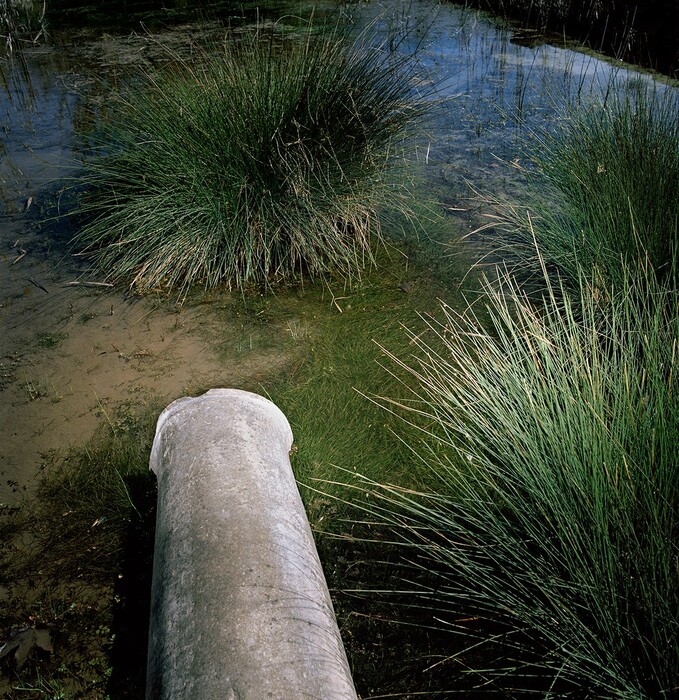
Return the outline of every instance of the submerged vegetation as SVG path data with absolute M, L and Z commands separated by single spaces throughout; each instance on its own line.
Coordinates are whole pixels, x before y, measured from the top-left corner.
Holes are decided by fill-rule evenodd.
M 143 697 L 154 513 L 155 485 L 148 468 L 154 423 L 161 407 L 155 400 L 137 398 L 114 410 L 102 405 L 105 423 L 98 437 L 83 447 L 51 460 L 43 474 L 39 507 L 26 522 L 18 522 L 19 513 L 0 511 L 0 561 L 0 586 L 6 586 L 10 596 L 0 603 L 0 639 L 5 640 L 10 623 L 14 629 L 27 624 L 50 629 L 55 643 L 53 655 L 32 653 L 25 667 L 16 670 L 13 657 L 2 658 L 2 671 L 11 674 L 14 687 L 38 687 L 40 674 L 68 697 Z M 406 446 L 393 434 L 398 422 L 356 391 L 398 390 L 398 382 L 385 382 L 375 361 L 380 354 L 373 337 L 408 351 L 399 322 L 414 322 L 417 308 L 434 308 L 442 287 L 432 288 L 417 276 L 423 271 L 395 250 L 391 260 L 383 249 L 378 266 L 349 288 L 337 282 L 317 282 L 278 290 L 276 295 L 247 294 L 219 297 L 217 324 L 268 349 L 266 353 L 292 355 L 283 380 L 272 382 L 270 373 L 236 386 L 268 394 L 286 414 L 295 433 L 294 470 L 306 486 L 301 488 L 310 522 L 317 531 L 341 532 L 350 511 L 316 490 L 338 474 L 332 464 L 344 464 L 377 478 L 390 477 L 421 487 L 424 476 L 409 469 Z M 417 657 L 428 636 L 424 629 L 409 641 L 413 656 L 405 665 L 397 648 L 373 644 L 372 635 L 390 633 L 392 640 L 401 637 L 400 627 L 374 619 L 375 605 L 338 590 L 333 591 L 358 689 L 367 697 L 369 688 L 420 689 L 416 670 L 427 662 Z M 348 587 L 348 581 L 365 590 L 371 586 L 370 576 L 385 573 L 369 560 L 384 557 L 384 547 L 359 549 L 355 542 L 324 538 L 319 545 L 332 587 Z M 235 353 L 225 332 L 224 363 L 233 363 Z M 401 667 L 398 674 L 383 666 L 385 657 Z M 21 538 L 33 541 L 30 558 L 21 544 Z M 246 355 L 258 362 L 260 347 Z M 193 387 L 189 394 L 199 394 L 208 387 Z M 95 587 L 91 598 L 80 591 Z M 366 606 L 365 616 L 356 612 Z
M 337 30 L 311 29 L 288 36 L 265 28 L 232 39 L 191 61 L 182 60 L 157 73 L 149 74 L 119 102 L 108 133 L 106 151 L 90 163 L 83 181 L 91 187 L 79 211 L 89 216 L 75 244 L 91 253 L 96 267 L 110 281 L 126 281 L 141 292 L 161 288 L 186 291 L 191 284 L 243 288 L 249 284 L 269 286 L 281 280 L 331 272 L 354 278 L 373 258 L 373 246 L 380 237 L 379 209 L 383 203 L 398 207 L 404 192 L 387 175 L 405 128 L 424 112 L 425 102 L 416 92 L 411 64 L 362 37 L 351 43 Z
M 106 414 L 107 421 L 92 441 L 85 447 L 47 456 L 36 497 L 16 508 L 0 507 L 0 640 L 9 643 L 6 655 L 0 655 L 1 666 L 0 687 L 5 698 L 41 697 L 62 698 L 138 697 L 143 691 L 153 539 L 153 521 L 155 514 L 155 486 L 148 469 L 148 454 L 160 405 L 139 400 L 125 404 Z M 10 641 L 31 629 L 47 637 L 42 649 L 27 648 L 17 657 Z

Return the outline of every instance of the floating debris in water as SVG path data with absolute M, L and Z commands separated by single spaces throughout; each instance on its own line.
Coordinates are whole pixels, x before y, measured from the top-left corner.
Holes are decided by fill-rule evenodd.
M 49 293 L 48 289 L 40 283 L 31 277 L 27 279 L 30 282 L 35 286 L 40 289 L 44 291 L 45 293 Z

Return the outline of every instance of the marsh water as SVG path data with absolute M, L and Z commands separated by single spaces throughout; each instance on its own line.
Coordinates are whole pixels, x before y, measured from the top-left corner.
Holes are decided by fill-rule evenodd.
M 87 274 L 87 261 L 74 255 L 68 244 L 74 225 L 65 217 L 78 193 L 78 176 L 90 136 L 105 113 L 111 92 L 134 80 L 139 68 L 160 65 L 170 53 L 189 55 L 195 45 L 224 36 L 223 26 L 275 20 L 293 32 L 303 17 L 324 17 L 361 26 L 371 24 L 390 50 L 411 53 L 423 85 L 437 84 L 431 119 L 424 123 L 416 144 L 414 169 L 445 218 L 445 235 L 431 254 L 442 258 L 457 249 L 456 242 L 481 223 L 482 210 L 468 198 L 472 189 L 506 193 L 522 185 L 516 166 L 523 161 L 522 139 L 533 130 L 546 127 L 559 118 L 562 104 L 607 89 L 615 78 L 623 90 L 626 80 L 654 80 L 653 76 L 611 62 L 559 40 L 519 31 L 482 13 L 428 0 L 404 2 L 372 2 L 320 7 L 288 3 L 235 12 L 229 3 L 205 3 L 194 13 L 189 3 L 165 4 L 172 9 L 153 10 L 154 3 L 128 4 L 124 17 L 74 3 L 40 20 L 33 35 L 16 41 L 0 57 L 0 366 L 0 503 L 10 503 L 31 484 L 48 454 L 86 441 L 112 408 L 126 402 L 136 406 L 158 397 L 166 403 L 186 393 L 217 385 L 250 386 L 272 378 L 290 359 L 274 345 L 242 342 L 243 326 L 220 329 L 238 351 L 226 366 L 208 336 L 218 323 L 206 303 L 168 304 L 165 299 L 131 297 L 125 290 L 109 288 Z
M 376 278 L 392 285 L 379 313 L 427 312 L 440 295 L 463 306 L 467 271 L 478 255 L 493 250 L 492 229 L 468 242 L 467 234 L 486 222 L 484 205 L 471 196 L 474 191 L 513 195 L 523 186 L 524 143 L 533 131 L 548 128 L 567 116 L 564 105 L 612 89 L 625 89 L 629 81 L 656 81 L 656 76 L 608 61 L 556 38 L 518 31 L 479 12 L 425 0 L 354 3 L 340 6 L 269 2 L 265 8 L 222 2 L 165 1 L 160 11 L 157 2 L 128 0 L 122 15 L 110 4 L 55 0 L 42 18 L 42 1 L 17 0 L 17 5 L 37 8 L 33 24 L 0 52 L 0 516 L 28 502 L 44 465 L 57 465 L 70 448 L 85 453 L 99 428 L 145 443 L 138 425 L 176 398 L 221 385 L 265 392 L 293 371 L 310 352 L 319 302 L 329 308 L 328 319 L 350 318 L 351 300 L 344 289 L 285 288 L 266 298 L 254 291 L 242 296 L 223 291 L 193 294 L 181 304 L 162 294 L 139 297 L 89 274 L 87 260 L 76 255 L 68 243 L 79 224 L 67 216 L 80 193 L 83 158 L 89 157 L 98 128 L 106 121 L 112 94 L 138 79 L 140 69 L 155 70 L 178 55 L 189 59 L 196 46 L 221 40 L 230 30 L 276 21 L 281 31 L 298 32 L 306 17 L 370 29 L 386 51 L 405 53 L 416 63 L 417 88 L 431 94 L 432 110 L 413 141 L 408 168 L 423 199 L 441 215 L 426 238 L 421 229 L 404 231 L 415 243 L 407 246 L 401 238 L 396 272 Z M 118 671 L 116 698 L 142 695 L 146 590 L 141 590 L 148 561 L 134 559 L 101 586 L 84 585 L 71 553 L 78 546 L 90 558 L 100 518 L 96 517 L 55 570 L 74 569 L 64 581 L 48 574 L 43 551 L 32 551 L 24 581 L 0 577 L 0 636 L 9 633 L 9 625 L 47 625 L 59 632 L 53 662 L 64 667 L 82 689 L 93 675 L 98 683 L 85 697 L 101 697 L 112 664 Z M 0 547 L 18 559 L 34 545 L 29 533 L 21 533 L 22 548 Z M 58 529 L 78 507 L 67 504 L 46 527 Z M 0 679 L 0 696 L 15 697 L 5 664 Z M 111 651 L 111 617 L 118 617 L 117 650 Z M 402 629 L 393 653 L 402 671 Z M 135 527 L 151 532 L 153 525 L 140 518 Z M 379 343 L 381 325 L 369 328 Z M 129 684 L 129 669 L 140 685 Z

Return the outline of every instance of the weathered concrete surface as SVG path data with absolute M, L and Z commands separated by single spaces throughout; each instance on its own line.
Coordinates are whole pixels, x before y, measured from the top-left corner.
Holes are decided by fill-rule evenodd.
M 171 404 L 159 417 L 150 463 L 158 478 L 158 509 L 154 562 L 147 685 L 147 698 L 245 700 L 356 699 L 356 694 L 313 539 L 289 463 L 292 432 L 284 415 L 275 405 L 258 395 L 236 390 L 215 389 L 198 398 L 183 398 Z

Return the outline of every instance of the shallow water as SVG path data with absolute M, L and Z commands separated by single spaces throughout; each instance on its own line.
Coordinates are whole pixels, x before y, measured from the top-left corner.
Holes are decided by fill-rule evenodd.
M 391 4 L 371 4 L 370 13 L 384 12 L 380 27 L 403 32 L 405 37 L 398 50 L 415 53 L 422 72 L 437 84 L 436 100 L 443 102 L 430 129 L 431 147 L 427 157 L 437 165 L 454 163 L 474 186 L 482 186 L 488 175 L 487 168 L 523 156 L 521 144 L 529 133 L 550 127 L 558 119 L 565 117 L 564 110 L 568 105 L 606 95 L 610 90 L 624 89 L 629 80 L 657 83 L 659 90 L 668 89 L 665 78 L 598 56 L 574 43 L 555 45 L 536 34 L 531 37 L 530 45 L 526 45 L 525 35 L 481 12 L 427 1 L 407 4 L 408 15 L 395 15 Z
M 69 12 L 62 27 L 56 14 L 51 19 L 52 29 L 35 44 L 15 44 L 12 54 L 0 57 L 0 268 L 0 423 L 4 434 L 0 446 L 0 503 L 15 499 L 14 490 L 34 477 L 48 452 L 87 440 L 106 413 L 106 408 L 127 400 L 143 402 L 152 393 L 168 401 L 196 388 L 245 381 L 283 365 L 286 358 L 261 352 L 242 355 L 242 364 L 226 369 L 197 331 L 213 323 L 203 306 L 173 308 L 152 299 L 129 299 L 124 291 L 87 286 L 86 263 L 68 250 L 69 226 L 56 218 L 69 209 L 87 136 L 107 102 L 108 85 L 126 83 L 140 65 L 148 66 L 166 59 L 166 46 L 177 52 L 190 51 L 193 44 L 224 33 L 217 22 L 206 20 L 212 4 L 202 3 L 199 14 L 191 15 L 191 3 L 176 3 L 170 13 L 155 15 L 141 2 L 141 16 L 110 17 L 90 12 L 90 25 L 79 25 L 83 16 Z M 448 215 L 447 229 L 451 244 L 480 223 L 480 210 L 467 198 L 471 188 L 506 193 L 522 185 L 514 165 L 522 162 L 521 138 L 532 130 L 550 126 L 568 99 L 583 98 L 607 89 L 613 78 L 653 80 L 647 73 L 637 73 L 573 47 L 556 47 L 533 37 L 529 47 L 513 31 L 478 12 L 425 1 L 360 3 L 338 9 L 327 6 L 323 12 L 350 16 L 358 28 L 372 22 L 391 50 L 415 54 L 423 91 L 436 84 L 434 116 L 423 127 L 416 145 L 418 169 L 428 191 Z M 289 14 L 309 15 L 312 5 L 287 4 Z M 269 19 L 284 12 L 281 4 L 258 16 Z M 211 8 L 228 16 L 225 2 Z

